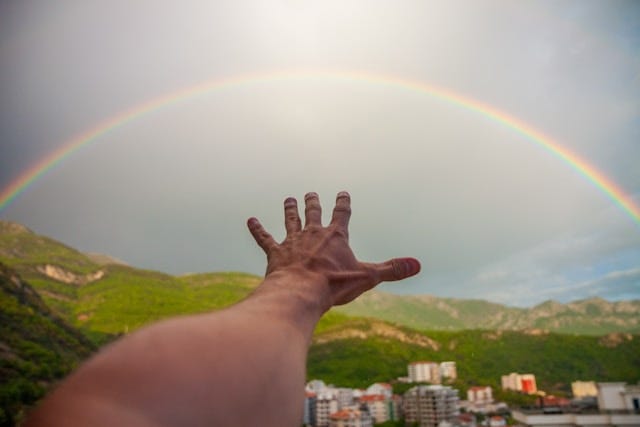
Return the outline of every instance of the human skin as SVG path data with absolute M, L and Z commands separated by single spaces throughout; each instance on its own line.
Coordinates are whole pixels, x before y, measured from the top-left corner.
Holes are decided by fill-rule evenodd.
M 383 263 L 365 263 L 357 260 L 348 243 L 348 225 L 351 212 L 349 193 L 341 192 L 337 197 L 330 224 L 326 228 L 321 225 L 321 206 L 316 192 L 305 195 L 305 224 L 303 228 L 296 200 L 288 197 L 284 203 L 286 239 L 278 244 L 255 217 L 247 221 L 250 232 L 267 256 L 266 277 L 250 296 L 229 308 L 210 313 L 174 318 L 148 326 L 104 348 L 62 383 L 28 418 L 26 426 L 239 426 L 299 426 L 302 418 L 307 353 L 315 326 L 322 315 L 334 305 L 345 304 L 383 281 L 400 280 L 418 273 L 421 265 L 414 258 L 396 258 Z

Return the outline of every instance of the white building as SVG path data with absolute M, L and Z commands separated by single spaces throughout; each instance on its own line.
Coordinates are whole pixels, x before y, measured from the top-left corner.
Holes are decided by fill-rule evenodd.
M 597 389 L 598 391 L 597 396 L 598 406 L 601 411 L 613 411 L 617 410 L 636 411 L 640 411 L 640 385 L 627 385 L 623 382 L 610 382 L 606 383 L 597 383 Z
M 467 394 L 467 400 L 471 403 L 475 405 L 485 405 L 493 403 L 492 389 L 488 386 L 475 386 L 468 389 Z
M 382 423 L 390 420 L 390 413 L 389 409 L 390 399 L 385 397 L 384 395 L 379 394 L 377 395 L 366 395 L 361 397 L 360 401 L 362 405 L 366 406 L 367 410 L 374 420 L 375 423 Z
M 393 394 L 393 390 L 391 385 L 387 383 L 374 383 L 366 389 L 364 395 L 382 395 L 390 399 Z
M 459 416 L 458 399 L 458 390 L 452 388 L 448 386 L 434 385 L 427 386 L 416 386 L 407 391 L 404 395 L 404 407 L 405 421 L 408 423 L 418 423 L 420 427 L 436 427 L 442 422 L 452 422 Z
M 336 398 L 332 396 L 326 395 L 317 397 L 315 410 L 316 414 L 315 427 L 326 427 L 330 425 L 330 415 L 334 413 L 338 412 L 338 402 Z
M 576 381 L 571 383 L 573 397 L 576 398 L 592 397 L 596 397 L 598 393 L 595 382 L 591 381 Z
M 442 379 L 446 379 L 453 380 L 457 379 L 457 372 L 456 363 L 452 361 L 446 361 L 440 363 L 440 375 Z
M 441 381 L 440 372 L 440 368 L 438 364 L 434 362 L 424 361 L 420 361 L 416 362 L 411 362 L 408 366 L 408 375 L 411 382 L 427 382 L 435 384 L 439 384 Z

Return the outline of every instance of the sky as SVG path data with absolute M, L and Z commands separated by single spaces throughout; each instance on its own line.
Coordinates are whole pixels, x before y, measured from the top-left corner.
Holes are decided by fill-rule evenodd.
M 0 1 L 0 192 L 40 162 L 92 130 L 95 136 L 56 164 L 0 210 L 0 219 L 14 221 L 83 251 L 108 254 L 134 266 L 176 274 L 215 271 L 265 272 L 266 259 L 246 230 L 245 219 L 255 215 L 278 240 L 284 238 L 282 200 L 291 195 L 301 200 L 307 191 L 319 192 L 327 222 L 338 190 L 348 190 L 352 195 L 351 244 L 359 260 L 375 262 L 398 256 L 415 256 L 424 265 L 421 274 L 403 282 L 380 285 L 387 292 L 485 299 L 515 306 L 530 306 L 549 299 L 565 302 L 596 296 L 610 300 L 640 299 L 640 224 L 583 175 L 530 138 L 480 111 L 449 102 L 417 87 L 430 87 L 490 107 L 524 123 L 576 155 L 613 182 L 638 207 L 640 200 L 640 3 L 632 1 L 304 1 L 73 1 Z

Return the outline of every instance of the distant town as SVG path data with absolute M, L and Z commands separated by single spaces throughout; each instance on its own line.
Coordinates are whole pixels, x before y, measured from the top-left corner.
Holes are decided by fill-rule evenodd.
M 479 384 L 468 388 L 466 400 L 461 399 L 459 391 L 450 384 L 458 378 L 455 361 L 416 361 L 407 365 L 407 376 L 394 379 L 387 383 L 375 383 L 364 389 L 355 389 L 326 384 L 320 379 L 311 380 L 305 387 L 304 412 L 303 425 L 310 427 L 372 427 L 377 424 L 428 427 L 474 427 L 478 426 L 499 427 L 510 425 L 533 427 L 542 426 L 554 427 L 589 426 L 640 426 L 640 385 L 629 385 L 623 382 L 600 382 L 575 380 L 571 385 L 572 397 L 555 397 L 537 388 L 535 375 L 531 373 L 509 373 L 501 376 L 501 389 L 535 397 L 535 405 L 516 408 L 494 400 L 492 387 Z M 393 384 L 406 391 L 402 394 L 395 394 Z

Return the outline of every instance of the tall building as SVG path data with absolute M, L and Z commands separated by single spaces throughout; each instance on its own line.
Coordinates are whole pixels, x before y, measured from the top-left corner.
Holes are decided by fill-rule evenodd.
M 319 427 L 325 427 L 329 426 L 330 422 L 330 415 L 334 413 L 338 412 L 338 401 L 334 396 L 330 395 L 319 395 L 316 401 L 315 413 L 316 417 L 314 426 Z
M 416 386 L 407 391 L 404 395 L 404 407 L 405 421 L 408 423 L 417 423 L 421 427 L 436 427 L 443 421 L 448 422 L 452 422 L 459 416 L 458 400 L 459 402 L 458 391 L 448 386 L 434 385 L 427 386 Z
M 441 382 L 440 371 L 440 367 L 437 363 L 433 362 L 425 361 L 419 361 L 415 362 L 411 362 L 408 366 L 408 374 L 410 382 L 428 382 L 434 384 L 438 384 Z
M 312 426 L 316 424 L 316 406 L 317 398 L 316 393 L 307 391 L 305 391 L 305 395 L 303 415 L 303 426 Z

